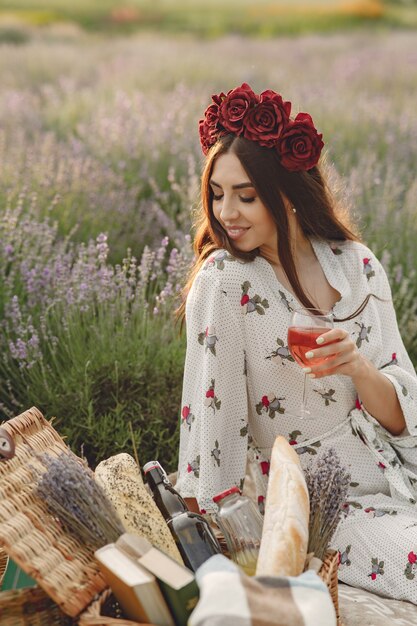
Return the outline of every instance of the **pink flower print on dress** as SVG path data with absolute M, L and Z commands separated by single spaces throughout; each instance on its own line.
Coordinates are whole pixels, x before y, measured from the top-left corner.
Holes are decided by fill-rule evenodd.
M 364 509 L 364 511 L 367 515 L 367 516 L 372 518 L 381 517 L 385 515 L 397 515 L 397 511 L 395 510 L 390 510 L 388 511 L 380 509 L 376 509 L 373 507 L 368 507 Z
M 215 441 L 215 446 L 211 451 L 211 455 L 213 458 L 218 467 L 220 466 L 220 456 L 221 450 L 220 452 L 218 440 Z
M 336 244 L 335 243 L 331 243 L 330 246 L 330 248 L 334 255 L 339 255 L 343 254 L 343 250 Z
M 240 436 L 242 437 L 246 437 L 248 433 L 248 424 L 246 419 L 241 418 L 241 422 L 242 420 L 244 422 L 244 426 L 240 429 Z
M 263 299 L 257 294 L 251 297 L 249 296 L 248 292 L 251 287 L 251 283 L 249 281 L 245 281 L 242 286 L 242 294 L 240 303 L 243 308 L 245 314 L 256 312 L 261 315 L 265 315 L 265 309 L 269 308 L 269 303 L 267 299 Z
M 216 409 L 219 410 L 221 406 L 221 400 L 219 400 L 215 394 L 215 389 L 214 391 L 215 383 L 215 379 L 211 379 L 211 384 L 209 388 L 205 394 L 205 398 L 204 402 L 205 406 L 213 409 L 214 413 L 216 412 Z
M 329 406 L 331 401 L 332 402 L 336 402 L 338 401 L 333 398 L 335 391 L 334 389 L 329 389 L 331 390 L 320 392 L 322 391 L 318 390 L 314 389 L 314 392 L 318 393 L 321 396 L 325 403 L 325 406 Z
M 349 554 L 351 549 L 351 545 L 348 545 L 343 552 L 339 551 L 338 550 L 339 560 L 339 566 L 342 565 L 350 566 L 351 562 L 349 558 Z
M 378 574 L 379 575 L 383 575 L 384 573 L 384 561 L 379 561 L 378 558 L 372 558 L 371 563 L 372 561 L 372 566 L 371 573 L 367 575 L 369 576 L 367 577 L 371 577 L 372 580 L 376 580 Z
M 368 443 L 364 434 L 360 426 L 358 426 L 351 424 L 351 429 L 352 433 L 355 437 L 358 436 L 361 440 L 364 445 L 368 446 Z
M 375 276 L 375 271 L 374 271 L 369 258 L 364 258 L 363 261 L 363 274 L 366 275 L 368 281 L 373 277 Z
M 280 299 L 282 303 L 290 313 L 291 311 L 292 313 L 293 309 L 290 304 L 286 295 L 283 291 L 279 290 L 278 292 L 280 296 Z
M 263 495 L 259 495 L 257 500 L 258 506 L 259 512 L 260 510 L 261 515 L 264 515 L 265 511 L 265 498 Z
M 218 340 L 215 328 L 212 324 L 206 327 L 205 331 L 198 334 L 198 343 L 205 346 L 205 352 L 210 351 L 216 357 L 216 344 Z
M 415 578 L 417 570 L 417 555 L 415 552 L 411 551 L 408 555 L 407 559 L 407 563 L 404 572 L 405 575 L 408 580 L 412 580 Z
M 397 355 L 394 351 L 394 353 L 392 353 L 391 360 L 383 365 L 379 368 L 381 370 L 385 368 L 386 367 L 393 365 L 397 365 L 398 363 Z
M 285 408 L 281 406 L 281 401 L 286 399 L 285 397 L 277 398 L 274 393 L 271 393 L 267 396 L 263 396 L 260 402 L 256 406 L 256 411 L 259 416 L 264 412 L 268 414 L 271 419 L 273 419 L 276 417 L 276 413 L 283 414 L 285 413 Z
M 219 270 L 223 270 L 225 266 L 225 262 L 232 262 L 236 261 L 236 258 L 226 251 L 222 250 L 210 256 L 206 262 L 203 269 L 207 269 L 211 267 L 215 267 Z
M 274 363 L 280 363 L 285 366 L 285 361 L 295 362 L 293 357 L 292 357 L 288 346 L 285 345 L 282 339 L 278 338 L 275 340 L 279 347 L 273 351 L 269 355 L 264 358 L 269 359 Z
M 196 478 L 199 478 L 200 462 L 200 455 L 198 455 L 194 460 L 188 463 L 187 468 L 187 473 L 193 473 Z
M 182 412 L 181 416 L 182 420 L 182 424 L 187 425 L 190 431 L 191 429 L 191 425 L 194 420 L 195 420 L 195 416 L 191 413 L 191 405 L 186 405 L 182 408 Z
M 363 506 L 358 502 L 352 501 L 348 501 L 344 503 L 343 502 L 341 509 L 344 516 L 346 517 L 351 513 L 351 509 L 355 509 L 359 510 L 363 509 Z
M 316 447 L 317 448 L 321 447 L 321 441 L 317 441 L 308 446 L 300 446 L 294 449 L 300 455 L 307 453 L 311 455 L 316 455 L 317 453 Z M 302 435 L 301 431 L 296 430 L 289 433 L 289 444 L 294 446 L 299 444 L 298 438 Z
M 359 326 L 358 336 L 356 342 L 356 346 L 360 349 L 362 345 L 362 344 L 365 340 L 369 344 L 369 340 L 368 336 L 373 328 L 371 326 L 367 327 L 362 323 L 355 322 L 355 325 Z M 357 333 L 353 333 L 354 336 Z
M 261 461 L 260 464 L 262 475 L 264 475 L 268 476 L 269 474 L 270 466 L 270 462 L 268 461 Z

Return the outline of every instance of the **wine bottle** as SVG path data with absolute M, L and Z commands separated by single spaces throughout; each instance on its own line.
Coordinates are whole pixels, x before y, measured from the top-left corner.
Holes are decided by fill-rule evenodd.
M 200 515 L 189 510 L 184 500 L 173 487 L 161 465 L 156 461 L 152 461 L 145 464 L 143 469 L 154 500 L 166 522 L 171 532 L 186 566 L 195 571 L 204 562 L 215 554 L 221 553 L 221 548 L 208 522 Z

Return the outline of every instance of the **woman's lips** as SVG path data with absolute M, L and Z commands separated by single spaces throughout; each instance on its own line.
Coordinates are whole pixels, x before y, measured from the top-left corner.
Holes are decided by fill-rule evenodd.
M 228 235 L 231 239 L 236 240 L 243 236 L 249 229 L 251 227 L 242 228 L 238 227 L 240 228 L 230 228 L 226 229 L 226 231 Z

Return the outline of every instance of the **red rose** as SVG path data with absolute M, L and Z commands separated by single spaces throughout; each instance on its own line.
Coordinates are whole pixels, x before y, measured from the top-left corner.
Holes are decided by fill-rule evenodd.
M 193 471 L 191 466 L 190 463 L 188 463 L 187 468 L 187 472 L 190 473 Z
M 376 573 L 372 573 L 371 575 L 371 579 L 374 580 L 377 578 L 377 574 Z
M 408 555 L 408 559 L 409 563 L 414 564 L 417 562 L 417 556 L 414 552 L 410 552 Z
M 211 147 L 215 144 L 218 138 L 226 132 L 220 130 L 215 126 L 208 124 L 206 120 L 199 120 L 199 129 L 200 141 L 203 153 L 206 155 Z
M 250 140 L 256 141 L 261 145 L 267 147 L 273 147 L 278 139 L 282 134 L 289 122 L 289 117 L 291 109 L 291 102 L 283 102 L 281 95 L 269 90 L 262 93 L 260 97 L 260 103 L 255 107 L 249 110 L 244 120 L 244 137 Z
M 281 163 L 287 170 L 294 171 L 309 170 L 317 164 L 324 144 L 322 140 L 322 134 L 318 134 L 310 115 L 306 113 L 299 113 L 296 117 L 294 121 L 290 121 L 287 127 L 278 141 L 277 148 L 281 158 Z
M 270 403 L 270 402 L 267 396 L 263 396 L 261 401 L 263 405 L 263 406 L 268 407 Z
M 242 125 L 243 119 L 248 111 L 259 101 L 259 97 L 253 91 L 248 84 L 244 83 L 241 86 L 232 90 L 223 98 L 219 107 L 219 120 L 225 129 L 238 135 L 242 134 Z
M 264 475 L 268 475 L 269 473 L 270 463 L 266 461 L 262 461 L 260 464 L 263 476 Z
M 355 406 L 357 410 L 358 409 L 361 410 L 362 406 L 360 401 L 358 397 L 357 397 L 355 402 Z
M 295 440 L 290 440 L 289 443 L 291 445 L 296 445 L 297 443 L 297 441 Z
M 186 419 L 188 416 L 190 412 L 190 410 L 189 406 L 184 406 L 182 410 L 182 415 L 183 419 Z
M 265 499 L 265 497 L 261 495 L 259 496 L 258 497 L 258 503 L 263 503 Z
M 205 120 L 207 124 L 210 128 L 216 128 L 219 117 L 219 108 L 218 104 L 212 103 L 214 104 L 209 105 L 206 110 L 205 113 Z
M 248 302 L 250 298 L 249 298 L 248 294 L 244 294 L 241 299 L 241 305 L 243 306 Z
M 203 507 L 203 509 L 200 509 L 200 514 L 204 515 L 205 513 L 206 515 L 206 511 Z
M 397 357 L 396 353 L 392 353 L 392 360 L 396 360 L 397 358 Z
M 386 465 L 381 462 L 379 462 L 378 465 L 380 468 L 385 469 L 386 469 Z
M 204 114 L 204 118 L 199 121 L 199 129 L 200 141 L 204 155 L 206 154 L 211 146 L 215 144 L 218 138 L 227 132 L 219 125 L 219 101 L 208 106 Z M 220 98 L 220 96 L 213 96 L 212 99 L 216 98 Z M 224 93 L 220 95 L 224 97 Z
M 209 389 L 206 393 L 206 397 L 209 398 L 213 398 L 214 396 L 214 389 Z

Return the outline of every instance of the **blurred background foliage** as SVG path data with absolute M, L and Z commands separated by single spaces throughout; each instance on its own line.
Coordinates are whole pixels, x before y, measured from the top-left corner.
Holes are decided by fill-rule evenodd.
M 361 27 L 383 28 L 390 27 L 415 28 L 417 24 L 417 5 L 415 0 L 232 0 L 226 2 L 215 0 L 204 2 L 198 0 L 116 0 L 17 0 L 0 0 L 0 19 L 11 22 L 16 21 L 26 25 L 44 26 L 59 22 L 73 22 L 90 31 L 103 31 L 107 33 L 129 33 L 139 29 L 167 32 L 187 32 L 206 37 L 214 37 L 230 33 L 263 36 L 333 31 L 341 29 Z M 9 27 L 9 37 L 14 30 Z

